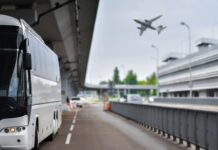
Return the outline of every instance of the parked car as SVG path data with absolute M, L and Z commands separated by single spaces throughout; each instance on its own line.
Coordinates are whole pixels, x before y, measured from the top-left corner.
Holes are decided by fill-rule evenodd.
M 127 99 L 124 97 L 120 97 L 119 102 L 127 102 Z
M 154 102 L 154 99 L 158 98 L 156 97 L 158 96 L 150 96 L 149 98 L 149 102 Z
M 142 104 L 143 103 L 142 98 L 140 95 L 141 94 L 127 94 L 127 102 L 129 103 Z
M 71 99 L 71 103 L 73 106 L 82 108 L 83 106 L 83 102 L 81 98 L 79 97 L 71 97 L 70 101 Z

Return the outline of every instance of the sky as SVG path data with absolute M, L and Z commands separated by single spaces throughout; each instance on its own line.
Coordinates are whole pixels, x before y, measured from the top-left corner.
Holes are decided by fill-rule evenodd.
M 88 66 L 86 77 L 86 83 L 93 84 L 98 84 L 100 81 L 112 79 L 114 67 L 118 67 L 120 72 L 121 79 L 123 79 L 129 70 L 133 70 L 137 74 L 138 80 L 145 80 L 147 76 L 151 75 L 152 73 L 156 71 L 157 63 L 156 64 L 157 55 L 156 50 L 150 46 L 155 45 L 159 51 L 159 60 L 158 58 L 159 65 L 163 65 L 162 61 L 165 56 L 171 52 L 175 52 L 183 54 L 188 54 L 188 29 L 180 25 L 180 22 L 184 21 L 191 27 L 191 36 L 192 52 L 198 51 L 195 44 L 198 39 L 204 37 L 218 39 L 218 19 L 217 15 L 218 11 L 218 0 L 138 0 L 100 0 L 95 26 Z M 139 36 L 139 31 L 137 28 L 138 24 L 133 21 L 133 19 L 151 19 L 159 15 L 164 15 L 160 18 L 151 24 L 156 27 L 160 25 L 168 26 L 159 36 L 156 31 L 154 31 L 149 29 L 144 32 L 142 36 Z

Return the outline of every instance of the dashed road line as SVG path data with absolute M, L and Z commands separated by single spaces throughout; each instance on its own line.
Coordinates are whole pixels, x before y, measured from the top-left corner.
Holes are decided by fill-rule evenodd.
M 71 125 L 70 130 L 71 131 L 73 131 L 74 127 L 74 125 Z
M 75 118 L 72 122 L 72 124 L 75 124 L 76 122 Z
M 70 144 L 72 134 L 71 131 L 72 132 L 74 128 L 74 124 L 76 123 L 77 114 L 77 110 L 74 117 L 74 118 L 72 122 L 72 124 L 70 128 L 70 132 L 69 132 L 66 138 L 65 144 L 68 145 Z
M 71 138 L 72 134 L 70 133 L 68 133 L 65 143 L 67 145 L 71 144 L 70 143 Z

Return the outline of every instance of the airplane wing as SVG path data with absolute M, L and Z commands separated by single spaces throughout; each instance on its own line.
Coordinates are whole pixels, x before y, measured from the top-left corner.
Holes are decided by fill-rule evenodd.
M 142 25 L 140 26 L 142 27 L 137 27 L 140 31 L 139 35 L 141 36 L 146 29 L 146 27 Z
M 145 30 L 140 30 L 139 36 L 140 35 L 141 36 Z
M 144 25 L 144 22 L 140 21 L 141 20 L 134 19 L 135 22 L 141 25 Z
M 160 18 L 161 17 L 163 16 L 161 15 L 158 16 L 154 18 L 149 20 L 151 22 L 152 22 Z

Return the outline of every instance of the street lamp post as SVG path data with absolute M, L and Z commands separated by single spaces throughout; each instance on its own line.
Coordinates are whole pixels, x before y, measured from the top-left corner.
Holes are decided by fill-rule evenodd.
M 191 31 L 190 27 L 187 23 L 183 22 L 179 23 L 183 26 L 185 26 L 187 28 L 188 32 L 189 47 L 189 76 L 190 80 L 189 78 L 189 84 L 190 92 L 189 96 L 192 97 L 192 70 L 191 61 L 192 63 L 191 56 Z
M 157 57 L 156 55 L 156 70 L 157 84 L 157 95 L 159 98 L 159 82 L 158 79 L 159 81 L 158 75 L 159 77 L 159 68 L 158 70 L 159 64 L 159 49 L 154 45 L 152 45 L 150 46 L 156 50 Z

